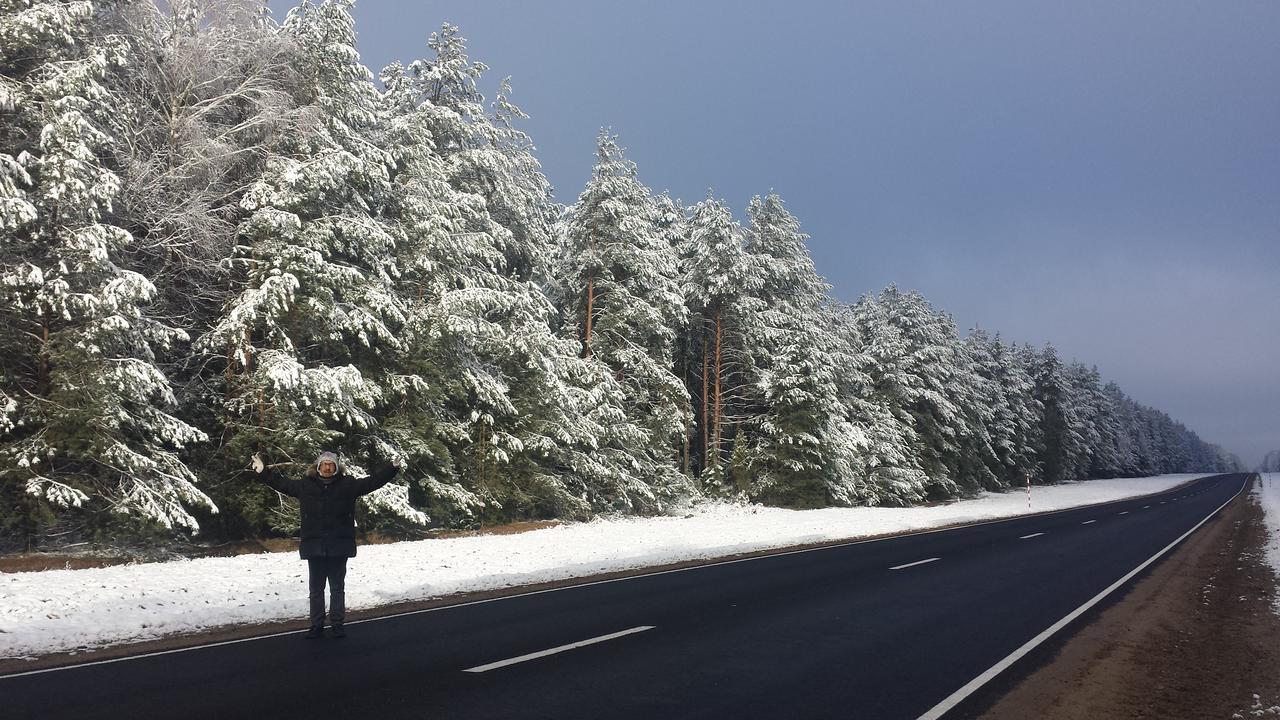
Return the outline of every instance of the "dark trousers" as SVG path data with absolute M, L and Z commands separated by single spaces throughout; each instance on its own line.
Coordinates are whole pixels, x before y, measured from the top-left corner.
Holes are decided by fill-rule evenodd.
M 344 621 L 345 609 L 345 576 L 348 557 L 320 557 L 309 559 L 310 621 L 312 626 L 323 626 L 325 618 L 325 604 L 324 589 L 327 581 L 330 591 L 330 611 L 329 618 L 332 624 L 340 624 Z

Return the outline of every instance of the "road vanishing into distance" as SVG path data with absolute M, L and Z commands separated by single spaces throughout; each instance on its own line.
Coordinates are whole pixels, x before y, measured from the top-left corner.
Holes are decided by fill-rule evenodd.
M 0 715 L 9 720 L 76 718 L 412 718 L 416 720 L 503 718 L 874 718 L 967 717 L 987 706 L 1026 670 L 1050 656 L 1076 628 L 1118 597 L 1157 557 L 1202 524 L 1217 522 L 1217 511 L 1242 493 L 1251 475 L 1207 477 L 1162 494 L 1096 506 L 920 534 L 792 552 L 347 623 L 348 638 L 310 641 L 291 634 L 0 677 Z

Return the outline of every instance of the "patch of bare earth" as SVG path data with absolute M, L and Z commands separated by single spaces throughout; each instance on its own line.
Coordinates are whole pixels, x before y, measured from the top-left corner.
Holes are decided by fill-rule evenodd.
M 1034 671 L 980 716 L 992 720 L 1091 720 L 1119 718 L 1227 718 L 1280 717 L 1280 678 L 1280 619 L 1272 609 L 1277 587 L 1275 574 L 1265 561 L 1266 528 L 1261 507 L 1246 493 L 1171 554 L 1125 596 L 1072 637 L 1054 659 Z

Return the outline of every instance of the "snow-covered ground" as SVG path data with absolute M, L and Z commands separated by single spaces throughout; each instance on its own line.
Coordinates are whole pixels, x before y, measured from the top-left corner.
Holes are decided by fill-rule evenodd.
M 1199 475 L 1169 475 L 1150 478 L 1100 480 L 1033 489 L 1031 509 L 1022 490 L 930 507 L 833 509 L 798 511 L 726 503 L 699 505 L 676 517 L 604 519 L 516 534 L 439 539 L 362 547 L 349 566 L 346 601 L 350 609 L 563 579 L 786 546 L 904 532 L 1103 502 L 1165 490 Z M 12 658 L 146 640 L 226 625 L 306 618 L 306 564 L 291 552 L 71 570 L 0 574 L 0 658 Z
M 1264 509 L 1268 534 L 1268 542 L 1266 550 L 1268 562 L 1280 577 L 1280 473 L 1268 473 L 1261 476 L 1261 481 L 1255 486 L 1254 495 Z M 1280 599 L 1276 600 L 1275 611 L 1280 614 Z

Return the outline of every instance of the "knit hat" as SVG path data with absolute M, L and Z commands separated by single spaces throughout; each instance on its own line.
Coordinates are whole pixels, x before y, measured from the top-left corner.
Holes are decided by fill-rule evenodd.
M 319 473 L 320 465 L 327 461 L 332 462 L 335 468 L 335 474 L 341 467 L 338 456 L 334 453 L 325 451 L 320 454 L 316 462 L 316 469 Z

